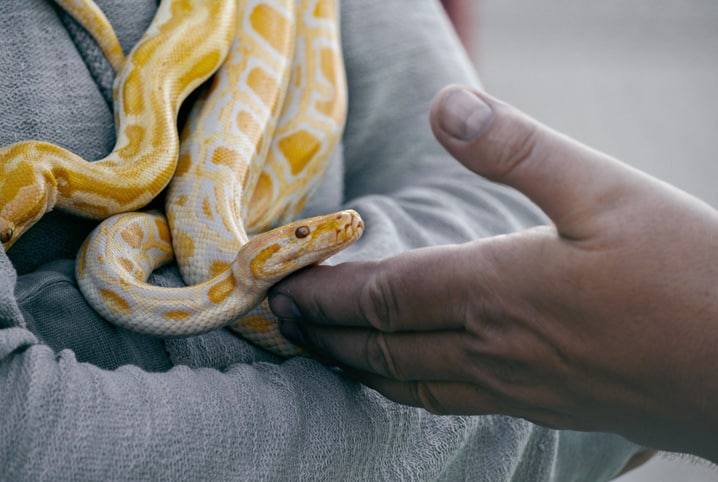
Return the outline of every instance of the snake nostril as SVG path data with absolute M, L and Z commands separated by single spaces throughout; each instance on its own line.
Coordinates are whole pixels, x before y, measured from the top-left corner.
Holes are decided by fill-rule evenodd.
M 1 231 L 0 234 L 0 240 L 3 244 L 7 243 L 11 240 L 12 240 L 14 232 L 12 228 L 7 228 Z
M 310 232 L 310 229 L 306 226 L 299 226 L 295 231 L 295 236 L 300 239 L 309 236 Z

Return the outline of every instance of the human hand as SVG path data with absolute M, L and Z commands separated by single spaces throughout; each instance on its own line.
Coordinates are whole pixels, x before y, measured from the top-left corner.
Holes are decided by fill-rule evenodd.
M 556 428 L 616 432 L 647 446 L 694 453 L 718 462 L 718 416 L 715 409 L 718 390 L 718 213 L 701 201 L 553 131 L 507 105 L 478 92 L 452 87 L 441 92 L 433 103 L 430 119 L 436 137 L 453 156 L 474 172 L 522 191 L 547 213 L 555 224 L 460 245 L 423 248 L 382 260 L 305 269 L 274 286 L 269 300 L 286 336 L 336 364 L 392 400 L 442 414 L 508 414 Z

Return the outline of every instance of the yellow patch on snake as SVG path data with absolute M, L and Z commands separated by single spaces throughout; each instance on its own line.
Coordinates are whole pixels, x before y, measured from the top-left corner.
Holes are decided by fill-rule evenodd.
M 271 178 L 266 172 L 262 172 L 258 178 L 255 191 L 251 200 L 254 206 L 264 206 L 271 202 L 273 185 Z M 257 220 L 256 218 L 263 212 L 256 208 L 254 211 L 250 210 L 247 222 L 249 224 L 255 223 Z
M 289 161 L 292 174 L 295 176 L 302 171 L 305 167 L 314 157 L 320 148 L 321 142 L 314 136 L 305 130 L 300 130 L 284 137 L 278 143 L 278 147 L 283 154 Z
M 247 133 L 247 137 L 256 139 L 255 150 L 258 152 L 262 152 L 265 141 L 264 134 L 264 130 L 262 126 L 256 122 L 249 112 L 242 110 L 236 114 L 236 126 L 241 131 Z
M 128 143 L 122 148 L 117 151 L 119 155 L 127 158 L 137 156 L 143 146 L 142 143 L 145 136 L 145 129 L 141 126 L 135 124 L 127 126 L 125 133 L 128 139 Z
M 143 235 L 143 231 L 141 225 L 137 222 L 133 222 L 124 229 L 121 234 L 122 239 L 133 249 L 139 249 L 142 245 Z
M 99 206 L 93 202 L 73 201 L 74 207 L 82 210 L 85 215 L 93 217 L 97 219 L 103 219 L 108 217 L 114 213 L 111 208 L 104 206 Z
M 12 177 L 18 181 L 14 183 L 4 183 L 0 192 L 2 199 L 10 199 L 14 200 L 19 198 L 21 190 L 26 188 L 26 186 L 31 186 L 34 184 L 35 176 L 30 163 L 26 161 L 21 161 L 15 170 L 3 173 L 4 176 Z
M 123 105 L 122 104 L 123 110 L 126 116 L 136 116 L 141 114 L 144 108 L 143 95 L 144 86 L 140 69 L 136 69 L 128 74 L 126 78 L 122 93 Z
M 219 165 L 223 165 L 231 168 L 235 165 L 235 160 L 241 155 L 237 152 L 238 151 L 222 146 L 216 148 L 213 152 L 211 160 L 213 164 Z
M 124 257 L 119 257 L 118 261 L 127 272 L 133 274 L 136 278 L 136 275 L 134 275 L 134 267 L 135 267 L 134 263 L 130 260 Z
M 205 217 L 205 218 L 210 219 L 210 220 L 214 218 L 214 215 L 212 210 L 211 205 L 210 199 L 206 196 L 203 198 L 202 205 L 202 210 Z
M 99 293 L 103 300 L 115 310 L 117 311 L 126 312 L 130 311 L 130 305 L 126 300 L 116 293 L 108 289 L 100 289 Z
M 235 278 L 231 276 L 221 281 L 212 286 L 208 291 L 208 297 L 212 303 L 219 304 L 221 303 L 232 293 L 236 286 Z
M 54 170 L 58 192 L 67 199 L 73 199 L 73 206 L 80 211 L 88 210 L 88 214 L 97 212 L 103 213 L 112 211 L 110 206 L 102 206 L 107 203 L 97 200 L 87 202 L 80 199 L 75 199 L 75 194 L 84 194 L 88 197 L 93 195 L 101 199 L 108 199 L 123 204 L 130 199 L 137 198 L 144 195 L 148 192 L 148 185 L 133 186 L 126 183 L 120 186 L 115 178 L 99 179 L 89 173 L 74 171 L 58 165 Z M 158 179 L 148 184 L 152 186 L 162 181 Z M 86 186 L 92 186 L 96 189 L 88 192 Z
M 267 260 L 273 256 L 280 248 L 280 244 L 275 243 L 260 251 L 254 258 L 250 263 L 250 270 L 256 277 L 260 277 L 264 275 L 264 266 Z
M 247 315 L 237 322 L 241 323 L 244 327 L 253 332 L 258 332 L 265 333 L 270 331 L 272 327 L 276 322 L 275 320 L 266 318 L 258 315 Z
M 174 176 L 179 177 L 177 176 L 182 176 L 187 174 L 192 165 L 190 158 L 190 153 L 183 152 L 179 157 Z
M 33 218 L 40 215 L 44 212 L 45 204 L 41 201 L 48 196 L 52 196 L 52 192 L 45 192 L 43 188 L 39 185 L 33 184 L 35 177 L 34 173 L 26 162 L 19 162 L 23 166 L 27 166 L 28 169 L 21 168 L 17 171 L 6 172 L 3 174 L 14 178 L 24 183 L 13 186 L 12 183 L 5 184 L 2 190 L 2 195 L 8 195 L 12 196 L 12 200 L 4 205 L 0 204 L 0 213 L 5 218 L 4 225 L 12 230 L 13 221 L 10 220 L 20 213 Z
M 250 87 L 259 97 L 266 106 L 270 108 L 274 107 L 274 100 L 276 97 L 276 92 L 278 89 L 277 82 L 274 76 L 266 72 L 264 69 L 258 67 L 251 70 L 247 78 L 247 83 Z
M 313 15 L 315 18 L 324 19 L 332 19 L 332 10 L 326 7 L 326 5 L 322 2 L 317 2 Z
M 257 6 L 250 15 L 250 22 L 254 30 L 276 51 L 281 51 L 283 46 L 286 45 L 287 39 L 290 34 L 293 30 L 290 21 L 284 17 L 281 13 L 267 5 L 263 4 Z
M 292 74 L 293 85 L 295 89 L 300 89 L 303 81 L 302 65 L 298 64 L 294 67 L 294 71 Z
M 163 313 L 162 316 L 166 319 L 177 321 L 180 321 L 189 318 L 192 314 L 186 311 L 177 310 L 175 311 L 171 311 Z
M 175 243 L 177 243 L 174 247 L 177 252 L 188 258 L 193 257 L 195 252 L 195 246 L 194 241 L 192 237 L 187 235 L 183 235 L 181 236 L 176 236 Z
M 85 272 L 87 264 L 85 255 L 86 255 L 88 243 L 84 243 L 81 247 L 80 251 L 76 259 L 76 271 L 79 276 L 83 276 Z
M 231 267 L 231 263 L 229 263 L 222 261 L 213 261 L 211 264 L 210 271 L 209 271 L 212 277 L 216 276 L 221 273 L 225 271 Z
M 325 48 L 320 51 L 320 57 L 321 71 L 326 79 L 330 79 L 336 77 L 336 72 L 337 66 L 334 60 L 335 52 L 331 49 Z M 328 117 L 332 117 L 337 105 L 336 99 L 332 98 L 326 101 L 317 101 L 315 105 L 318 111 Z
M 186 85 L 191 83 L 199 76 L 204 76 L 209 75 L 215 71 L 222 58 L 220 51 L 213 51 L 212 53 L 205 56 L 198 62 L 193 70 L 178 78 L 178 82 L 182 85 Z
M 163 242 L 169 245 L 171 242 L 171 234 L 167 223 L 160 219 L 155 219 L 155 224 L 159 238 Z

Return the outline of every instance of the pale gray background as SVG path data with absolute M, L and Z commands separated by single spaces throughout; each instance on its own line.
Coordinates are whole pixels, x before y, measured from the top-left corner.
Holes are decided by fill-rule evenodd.
M 485 86 L 493 94 L 516 105 L 547 124 L 671 183 L 718 207 L 718 97 L 718 0 L 477 0 L 475 37 L 470 47 Z M 661 458 L 622 478 L 619 482 L 699 482 L 718 481 L 718 468 L 706 463 L 698 464 L 674 458 Z

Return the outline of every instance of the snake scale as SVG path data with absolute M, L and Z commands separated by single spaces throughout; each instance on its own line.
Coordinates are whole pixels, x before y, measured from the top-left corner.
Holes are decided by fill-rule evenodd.
M 108 21 L 92 0 L 54 0 L 91 34 L 117 71 L 114 96 L 118 143 L 108 158 L 90 163 L 61 148 L 41 141 L 26 141 L 0 148 L 0 163 L 5 174 L 0 182 L 0 235 L 5 249 L 54 206 L 82 216 L 104 219 L 81 248 L 76 265 L 77 280 L 87 301 L 106 319 L 131 329 L 161 336 L 191 335 L 227 325 L 256 343 L 285 356 L 298 350 L 282 338 L 264 300 L 269 286 L 297 269 L 321 261 L 356 241 L 365 229 L 359 214 L 350 210 L 293 222 L 326 168 L 328 156 L 341 136 L 346 114 L 346 87 L 339 40 L 337 0 L 163 0 L 150 26 L 133 50 L 125 57 Z M 153 270 L 175 258 L 187 287 L 163 288 L 146 283 Z M 211 76 L 212 80 L 192 106 L 180 137 L 175 124 L 181 103 Z M 134 212 L 156 196 L 169 182 L 163 213 Z

